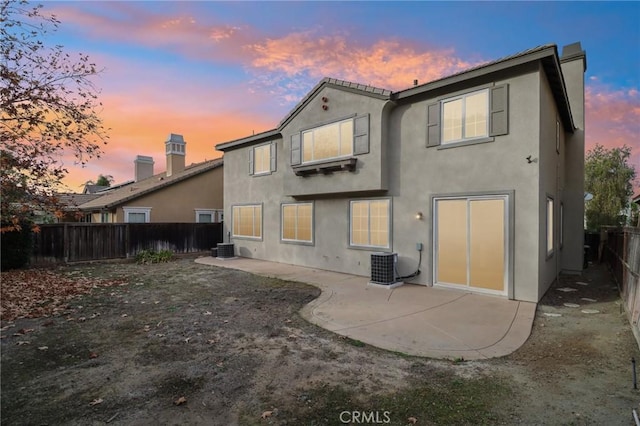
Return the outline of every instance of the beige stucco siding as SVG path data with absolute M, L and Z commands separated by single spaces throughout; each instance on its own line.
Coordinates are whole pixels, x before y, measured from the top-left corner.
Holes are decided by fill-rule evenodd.
M 142 196 L 126 202 L 118 206 L 116 221 L 121 222 L 125 221 L 123 208 L 151 208 L 150 217 L 150 223 L 172 222 L 183 223 L 191 223 L 196 222 L 195 209 L 223 209 L 223 166 L 213 169 Z

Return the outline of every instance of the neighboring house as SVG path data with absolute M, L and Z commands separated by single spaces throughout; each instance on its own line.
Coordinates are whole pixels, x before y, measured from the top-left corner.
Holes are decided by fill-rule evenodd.
M 181 135 L 171 134 L 165 143 L 166 147 L 167 171 L 159 174 L 153 174 L 154 160 L 150 157 L 138 155 L 134 162 L 136 180 L 98 192 L 100 197 L 79 206 L 80 210 L 91 215 L 91 221 L 96 223 L 161 222 L 191 223 L 206 222 L 220 222 L 223 218 L 223 159 L 218 159 L 204 162 L 185 167 L 186 143 Z
M 224 154 L 226 232 L 231 233 L 236 255 L 366 276 L 371 273 L 371 258 L 386 253 L 397 253 L 397 261 L 392 266 L 405 282 L 454 288 L 537 303 L 561 271 L 580 273 L 583 265 L 584 97 L 585 53 L 578 42 L 565 47 L 560 58 L 555 45 L 543 45 L 454 75 L 396 92 L 334 79 L 322 79 L 273 130 L 216 145 Z
M 85 192 L 81 194 L 73 193 L 64 193 L 58 195 L 59 204 L 63 206 L 61 217 L 56 217 L 54 221 L 58 223 L 63 222 L 92 222 L 92 214 L 80 211 L 79 206 L 86 203 L 94 200 L 102 196 L 98 193 L 86 192 L 86 186 L 85 188 Z
M 85 184 L 84 191 L 83 189 L 83 194 L 94 194 L 104 190 L 106 190 L 110 188 L 109 186 L 96 185 L 92 184 Z

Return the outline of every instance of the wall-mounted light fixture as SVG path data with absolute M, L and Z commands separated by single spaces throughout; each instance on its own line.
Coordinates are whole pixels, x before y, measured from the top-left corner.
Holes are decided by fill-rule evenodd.
M 422 220 L 423 218 L 423 213 L 421 212 L 417 212 L 415 215 L 415 219 L 418 220 Z

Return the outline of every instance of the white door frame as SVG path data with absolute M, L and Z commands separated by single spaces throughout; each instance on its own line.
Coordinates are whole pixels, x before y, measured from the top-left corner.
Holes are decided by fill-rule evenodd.
M 512 266 L 513 252 L 513 191 L 502 191 L 498 192 L 491 192 L 435 195 L 431 196 L 431 202 L 432 222 L 431 226 L 432 232 L 432 274 L 431 278 L 434 286 L 449 288 L 493 295 L 506 296 L 511 299 L 513 298 L 513 270 Z M 469 252 L 470 248 L 467 244 L 467 285 L 460 284 L 442 283 L 437 281 L 438 275 L 438 253 L 437 249 L 438 237 L 438 214 L 436 206 L 438 201 L 443 200 L 465 200 L 467 203 L 467 239 L 469 236 L 469 223 L 468 208 L 470 201 L 479 200 L 504 200 L 504 273 L 503 271 L 504 283 L 503 290 L 499 291 L 474 287 L 469 286 L 469 270 L 470 266 L 469 257 Z

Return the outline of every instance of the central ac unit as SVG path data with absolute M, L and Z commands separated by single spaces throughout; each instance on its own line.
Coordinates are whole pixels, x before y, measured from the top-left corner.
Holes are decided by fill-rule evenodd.
M 395 270 L 396 271 L 397 253 L 371 253 L 371 282 L 376 284 L 387 285 L 391 285 L 397 283 Z

